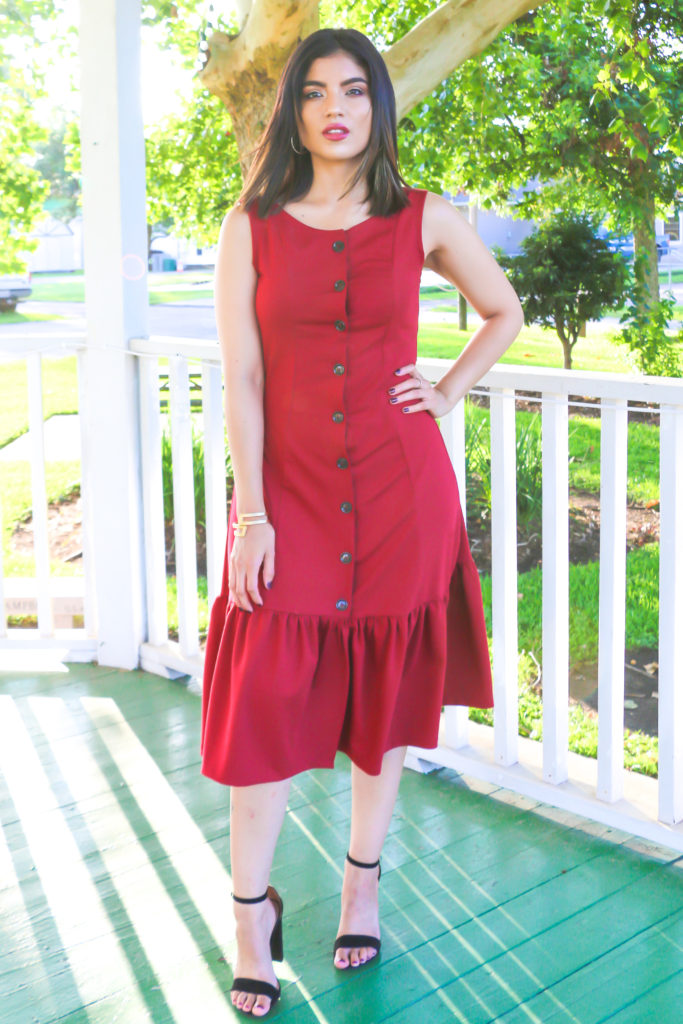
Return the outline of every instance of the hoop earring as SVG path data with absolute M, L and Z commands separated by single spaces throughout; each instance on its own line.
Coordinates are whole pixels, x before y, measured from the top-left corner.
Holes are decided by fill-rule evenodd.
M 297 150 L 294 143 L 294 139 L 293 136 L 290 136 L 290 142 L 293 152 L 298 155 L 302 155 L 305 151 L 305 149 Z

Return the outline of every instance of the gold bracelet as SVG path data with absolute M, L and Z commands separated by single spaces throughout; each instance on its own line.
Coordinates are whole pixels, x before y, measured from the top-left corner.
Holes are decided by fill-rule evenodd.
M 238 521 L 233 524 L 234 535 L 237 537 L 245 537 L 248 526 L 265 524 L 269 522 L 266 511 L 256 513 L 246 513 L 238 514 Z

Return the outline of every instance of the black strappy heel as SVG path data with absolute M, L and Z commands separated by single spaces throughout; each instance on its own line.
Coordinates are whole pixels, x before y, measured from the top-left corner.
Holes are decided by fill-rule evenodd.
M 335 939 L 333 950 L 333 958 L 339 948 L 359 948 L 363 947 L 375 949 L 378 955 L 381 945 L 381 940 L 374 936 L 359 934 L 344 934 Z M 380 860 L 370 863 L 363 862 L 353 859 L 347 851 L 346 860 L 354 866 L 365 869 L 371 869 L 378 868 L 378 882 L 381 877 L 381 867 Z M 346 967 L 337 967 L 338 970 L 347 970 L 351 965 L 350 964 Z M 364 963 L 369 963 L 377 957 L 372 957 Z
M 270 899 L 277 911 L 277 917 L 270 938 L 270 949 L 272 960 L 280 962 L 283 960 L 283 937 L 282 930 L 283 902 L 276 890 L 272 886 L 268 886 L 266 891 L 262 896 L 251 898 L 244 898 L 233 895 L 233 900 L 238 903 L 245 904 L 255 904 Z M 274 986 L 267 982 L 255 979 L 235 977 L 230 991 L 239 991 L 251 994 L 265 996 L 271 1000 L 270 1006 L 266 1014 L 256 1015 L 251 1011 L 247 1011 L 235 1006 L 238 1011 L 248 1016 L 266 1017 L 281 995 L 280 985 Z

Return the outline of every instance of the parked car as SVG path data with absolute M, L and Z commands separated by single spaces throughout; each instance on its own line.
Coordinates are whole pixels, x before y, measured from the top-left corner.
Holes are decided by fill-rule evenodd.
M 22 275 L 0 275 L 0 312 L 13 312 L 16 308 L 18 302 L 29 297 L 32 291 L 31 286 L 31 277 L 30 272 Z
M 615 252 L 618 251 L 623 254 L 625 258 L 630 259 L 634 258 L 634 238 L 633 233 L 619 236 L 612 235 L 606 228 L 602 227 L 598 229 L 598 236 L 605 239 L 611 251 Z M 655 236 L 657 249 L 658 259 L 669 253 L 670 249 L 668 236 L 662 233 Z

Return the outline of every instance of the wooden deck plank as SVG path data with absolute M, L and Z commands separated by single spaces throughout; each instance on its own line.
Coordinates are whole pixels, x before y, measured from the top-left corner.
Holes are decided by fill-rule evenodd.
M 349 761 L 340 757 L 335 771 L 317 770 L 295 778 L 272 876 L 285 898 L 285 964 L 279 969 L 284 995 L 271 1019 L 324 1024 L 437 1021 L 601 1024 L 610 1014 L 621 1024 L 649 1019 L 668 1024 L 667 1008 L 679 1008 L 678 976 L 683 940 L 683 873 L 665 849 L 648 856 L 626 835 L 446 770 L 424 776 L 406 771 L 383 857 L 381 896 L 383 951 L 380 961 L 358 972 L 336 972 L 331 964 L 331 947 L 338 920 L 340 883 L 350 817 Z M 0 1024 L 122 1024 L 194 1024 L 198 1005 L 204 1017 L 233 1018 L 228 997 L 233 940 L 228 869 L 228 792 L 199 773 L 199 700 L 180 683 L 88 665 L 74 665 L 66 672 L 0 678 L 1 753 L 0 921 L 6 954 L 0 962 Z
M 636 1000 L 630 1005 L 617 1014 L 607 1018 L 611 1024 L 641 1024 L 652 1021 L 658 1024 L 678 1024 L 681 1019 L 681 1008 L 683 1004 L 683 973 L 678 972 L 675 976 L 671 977 Z
M 681 953 L 683 949 L 683 912 L 678 912 L 673 917 L 638 934 L 631 940 L 592 962 L 580 971 L 539 994 L 521 1008 L 516 1008 L 502 1018 L 502 1024 L 527 1024 L 530 1011 L 547 1024 L 559 1024 L 571 1020 L 578 1020 L 583 1024 L 599 1024 L 621 1010 L 639 996 L 681 972 Z M 677 1011 L 672 1021 L 681 1019 Z M 664 1015 L 663 1024 L 670 1024 Z

